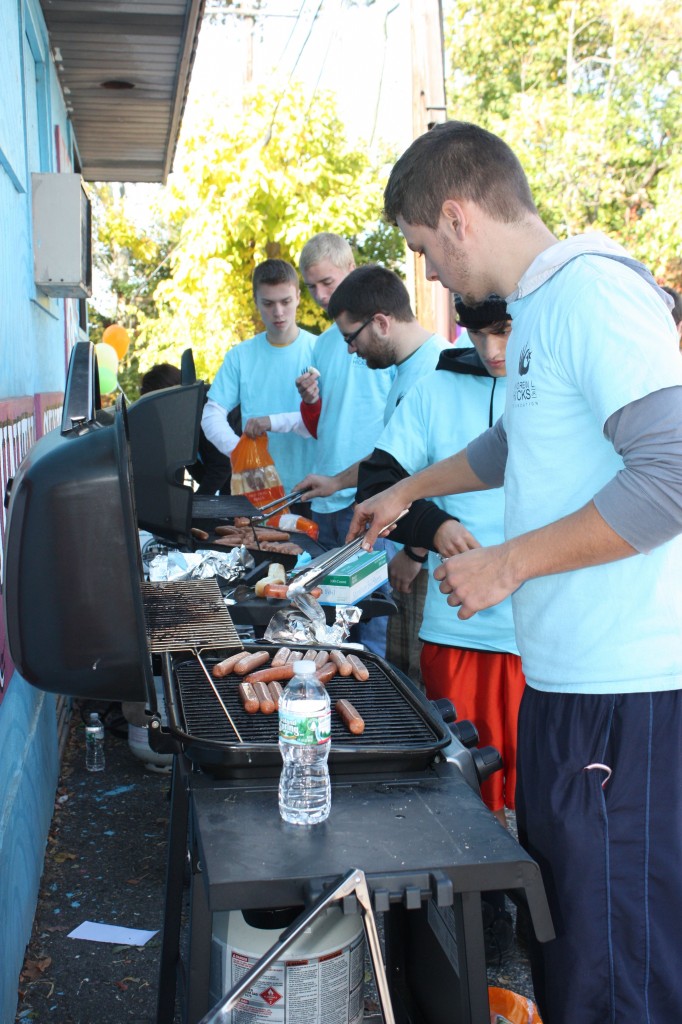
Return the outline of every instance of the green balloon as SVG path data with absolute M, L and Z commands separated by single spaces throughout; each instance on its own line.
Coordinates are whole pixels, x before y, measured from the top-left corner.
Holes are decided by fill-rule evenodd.
M 113 371 L 108 367 L 99 365 L 99 372 L 100 394 L 108 394 L 116 390 L 118 385 L 117 374 L 115 370 Z
M 106 368 L 111 371 L 114 375 L 117 375 L 119 358 L 117 352 L 111 345 L 101 342 L 96 345 L 95 348 L 99 369 Z

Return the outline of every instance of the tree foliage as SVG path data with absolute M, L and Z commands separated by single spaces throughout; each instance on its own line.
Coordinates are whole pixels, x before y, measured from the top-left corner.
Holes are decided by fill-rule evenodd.
M 192 346 L 199 375 L 212 380 L 227 348 L 262 329 L 253 304 L 250 281 L 254 267 L 265 258 L 279 257 L 296 264 L 305 241 L 318 231 L 331 230 L 348 237 L 362 258 L 381 258 L 392 266 L 404 252 L 393 231 L 380 224 L 381 182 L 387 171 L 372 166 L 365 152 L 348 145 L 331 96 L 316 94 L 312 102 L 302 89 L 290 89 L 278 96 L 271 90 L 257 90 L 237 108 L 217 108 L 191 117 L 164 199 L 165 218 L 176 241 L 169 257 L 169 274 L 154 290 L 157 318 L 142 312 L 140 342 L 148 347 L 147 357 L 176 360 L 185 348 Z M 298 321 L 315 331 L 329 324 L 304 291 Z
M 682 284 L 682 99 L 680 72 L 682 64 L 682 14 L 678 3 L 665 0 L 505 0 L 445 0 L 446 44 L 451 67 L 449 78 L 449 116 L 474 121 L 502 136 L 517 153 L 526 171 L 541 215 L 560 238 L 590 229 L 603 230 L 645 261 L 660 280 L 679 288 Z
M 144 324 L 147 330 L 159 315 L 153 292 L 169 272 L 168 258 L 173 244 L 172 232 L 152 206 L 146 210 L 143 219 L 134 210 L 139 203 L 137 191 L 124 185 L 99 184 L 90 186 L 94 217 L 93 262 L 100 276 L 106 283 L 110 302 L 105 314 L 90 305 L 90 340 L 97 343 L 108 324 L 116 323 L 126 328 L 134 340 Z M 139 393 L 139 371 L 141 346 L 133 344 L 119 366 L 119 384 L 130 401 L 136 399 Z M 137 198 L 137 203 L 132 202 L 131 191 Z

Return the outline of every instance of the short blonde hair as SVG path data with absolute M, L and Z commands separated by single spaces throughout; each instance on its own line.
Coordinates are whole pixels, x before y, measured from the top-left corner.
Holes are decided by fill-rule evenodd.
M 327 260 L 340 269 L 354 269 L 354 256 L 350 245 L 346 239 L 339 235 L 329 232 L 322 232 L 312 237 L 304 246 L 300 256 L 299 265 L 300 271 L 303 273 L 311 267 L 320 262 Z

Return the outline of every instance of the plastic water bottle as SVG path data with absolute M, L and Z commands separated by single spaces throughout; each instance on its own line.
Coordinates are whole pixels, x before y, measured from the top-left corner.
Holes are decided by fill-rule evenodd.
M 104 742 L 104 727 L 97 713 L 90 713 L 88 720 L 85 725 L 86 757 L 86 770 L 94 772 L 103 771 L 105 767 Z
M 331 737 L 331 715 L 329 694 L 316 677 L 316 668 L 313 661 L 296 661 L 295 674 L 284 691 L 279 708 L 279 746 L 284 761 L 279 786 L 279 807 L 281 816 L 285 821 L 295 824 L 316 824 L 327 819 L 331 805 L 331 787 L 327 762 Z

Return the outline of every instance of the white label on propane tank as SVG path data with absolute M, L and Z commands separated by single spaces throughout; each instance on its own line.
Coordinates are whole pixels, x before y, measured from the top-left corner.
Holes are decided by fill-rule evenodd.
M 323 957 L 278 962 L 271 966 L 246 993 L 232 1011 L 231 1024 L 349 1024 L 361 1024 L 364 1016 L 363 984 L 364 980 L 364 936 L 362 932 L 348 947 L 327 954 Z M 259 958 L 233 947 L 228 949 L 228 966 L 231 977 L 230 987 L 234 987 Z

